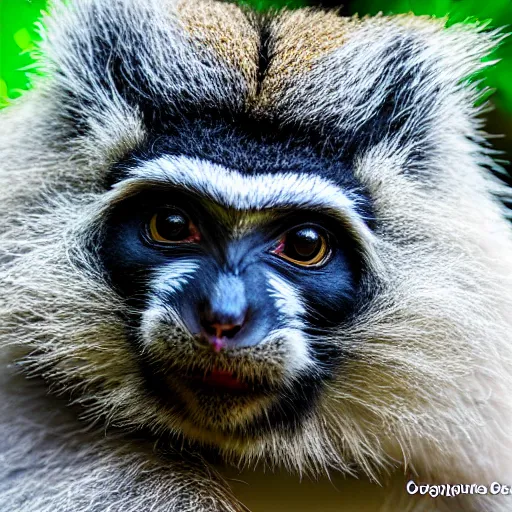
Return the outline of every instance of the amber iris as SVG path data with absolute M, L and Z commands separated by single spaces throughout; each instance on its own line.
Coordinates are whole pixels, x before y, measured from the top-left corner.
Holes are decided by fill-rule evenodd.
M 330 253 L 326 235 L 322 233 L 319 229 L 312 227 L 303 227 L 287 232 L 280 241 L 278 247 L 272 252 L 282 258 L 295 264 L 303 266 L 319 266 L 326 262 Z
M 199 233 L 197 229 L 188 217 L 182 212 L 175 210 L 166 210 L 155 213 L 152 217 L 149 223 L 149 235 L 152 240 L 159 243 L 172 243 L 195 242 L 199 240 Z

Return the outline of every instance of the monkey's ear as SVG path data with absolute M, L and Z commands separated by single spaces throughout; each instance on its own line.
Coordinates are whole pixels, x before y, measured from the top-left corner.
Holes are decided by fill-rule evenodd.
M 219 107 L 237 108 L 243 99 L 247 84 L 242 72 L 225 63 L 226 48 L 219 52 L 214 43 L 222 39 L 208 32 L 206 19 L 221 26 L 226 24 L 226 13 L 239 23 L 251 25 L 240 9 L 232 5 L 225 7 L 223 13 L 212 7 L 212 2 L 198 2 L 193 10 L 184 2 L 179 3 L 172 0 L 74 0 L 68 3 L 61 0 L 53 0 L 48 13 L 43 20 L 39 62 L 42 71 L 48 78 L 43 85 L 49 89 L 49 100 L 54 102 L 67 131 L 67 136 L 85 136 L 99 143 L 104 140 L 126 137 L 131 132 L 135 134 L 160 121 L 159 117 L 177 115 L 192 106 L 225 103 Z
M 387 154 L 400 151 L 411 159 L 420 158 L 456 142 L 454 135 L 473 138 L 478 135 L 479 122 L 476 118 L 482 108 L 475 107 L 486 92 L 476 80 L 482 69 L 493 62 L 487 57 L 504 36 L 498 31 L 487 31 L 486 25 L 476 23 L 458 24 L 445 28 L 446 20 L 404 15 L 391 17 L 381 16 L 349 20 L 340 27 L 340 40 L 336 49 L 325 44 L 323 54 L 316 50 L 315 59 L 307 62 L 309 69 L 294 67 L 290 73 L 275 64 L 273 69 L 281 70 L 281 76 L 268 79 L 283 85 L 278 89 L 271 86 L 266 94 L 267 101 L 286 119 L 293 119 L 304 125 L 316 127 L 325 137 L 345 144 L 346 152 L 362 153 L 380 144 L 386 147 Z M 304 45 L 292 45 L 289 40 L 287 60 L 300 60 Z M 323 35 L 312 26 L 309 40 L 322 43 Z M 274 58 L 279 59 L 279 53 L 274 47 Z M 275 31 L 284 31 L 282 23 Z M 279 40 L 279 34 L 274 34 L 275 41 Z

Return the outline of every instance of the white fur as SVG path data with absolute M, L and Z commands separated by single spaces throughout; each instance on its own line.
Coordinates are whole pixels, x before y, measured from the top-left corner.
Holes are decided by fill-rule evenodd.
M 477 25 L 455 25 L 445 29 L 442 21 L 409 17 L 342 18 L 313 11 L 284 12 L 269 18 L 271 62 L 260 85 L 256 80 L 259 40 L 257 22 L 232 6 L 201 2 L 195 18 L 173 2 L 150 0 L 76 0 L 69 6 L 54 0 L 47 18 L 39 64 L 44 76 L 34 79 L 34 89 L 0 115 L 0 509 L 42 512 L 237 510 L 241 507 L 203 461 L 161 443 L 192 437 L 218 446 L 224 461 L 252 466 L 260 460 L 269 466 L 326 475 L 331 468 L 385 483 L 387 472 L 410 472 L 427 482 L 512 482 L 512 291 L 512 233 L 497 197 L 511 195 L 487 170 L 493 165 L 475 102 L 482 94 L 468 77 L 490 63 L 482 61 L 502 36 Z M 99 230 L 111 203 L 150 183 L 147 178 L 193 188 L 229 206 L 255 208 L 295 205 L 319 208 L 327 206 L 352 230 L 372 264 L 362 286 L 376 291 L 350 323 L 322 340 L 336 345 L 348 356 L 336 379 L 325 386 L 321 400 L 293 434 L 276 429 L 247 443 L 233 435 L 199 433 L 148 393 L 136 350 L 128 341 L 123 317 L 127 306 L 110 285 L 86 243 Z M 368 190 L 375 213 L 375 229 L 370 233 L 357 214 L 357 198 L 349 191 L 340 191 L 327 180 L 290 174 L 245 178 L 237 171 L 191 159 L 175 158 L 152 163 L 111 192 L 103 186 L 110 167 L 149 137 L 138 105 L 134 105 L 117 89 L 119 78 L 140 89 L 136 71 L 147 80 L 146 100 L 158 95 L 173 114 L 179 114 L 184 101 L 239 111 L 246 109 L 288 125 L 314 129 L 329 146 L 376 118 L 392 85 L 403 84 L 390 116 L 405 121 L 374 144 L 362 144 L 352 163 L 356 179 Z M 507 497 L 472 497 L 455 500 L 413 501 L 399 489 L 384 506 L 391 511 L 507 512 L 512 508 Z M 275 379 L 294 355 L 268 344 L 267 351 L 241 355 L 237 366 Z M 135 70 L 128 61 L 124 77 L 92 68 L 100 40 L 109 58 L 135 47 L 139 60 Z M 176 329 L 172 355 L 177 359 L 196 357 Z M 238 422 L 244 416 L 226 406 L 226 415 Z M 339 28 L 335 35 L 326 29 L 325 19 Z M 212 17 L 215 9 L 231 15 Z M 250 414 L 268 405 L 262 400 Z M 144 333 L 161 342 L 158 332 Z M 220 36 L 214 30 L 225 22 Z
M 269 335 L 269 339 L 285 339 L 289 344 L 289 355 L 286 367 L 287 373 L 292 377 L 296 377 L 301 371 L 306 370 L 313 371 L 315 364 L 310 356 L 308 348 L 308 342 L 303 332 L 304 325 L 301 319 L 305 311 L 299 292 L 283 279 L 268 271 L 267 276 L 269 296 L 274 299 L 277 310 L 281 313 L 283 319 L 286 319 L 286 327 L 275 330 Z

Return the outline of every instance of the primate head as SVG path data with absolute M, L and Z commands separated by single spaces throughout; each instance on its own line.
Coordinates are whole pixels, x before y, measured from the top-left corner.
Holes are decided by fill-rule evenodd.
M 368 198 L 352 177 L 345 190 L 338 181 L 324 178 L 326 168 L 339 168 L 346 182 L 348 172 L 328 158 L 293 146 L 290 139 L 285 146 L 251 130 L 211 119 L 195 133 L 186 129 L 174 134 L 158 135 L 158 149 L 154 140 L 146 141 L 152 150 L 144 149 L 117 168 L 112 189 L 113 202 L 102 215 L 97 243 L 99 258 L 114 289 L 122 296 L 131 312 L 125 315 L 131 344 L 140 355 L 141 368 L 152 391 L 192 428 L 240 436 L 275 428 L 276 423 L 292 428 L 304 414 L 308 414 L 319 392 L 343 364 L 343 351 L 328 339 L 352 316 L 358 297 L 364 267 L 369 267 L 372 236 L 369 226 Z M 193 143 L 210 145 L 214 150 L 225 152 L 226 158 L 206 156 L 199 147 L 195 157 Z M 243 152 L 243 163 L 236 164 L 231 155 Z M 205 141 L 212 128 L 216 137 Z
M 8 108 L 11 134 L 3 137 L 0 152 L 10 171 L 8 192 L 1 191 L 1 249 L 2 341 L 19 346 L 21 366 L 82 406 L 85 418 L 108 425 L 170 434 L 213 445 L 239 459 L 266 459 L 300 466 L 352 468 L 352 461 L 368 474 L 419 449 L 430 449 L 441 465 L 453 437 L 461 438 L 488 415 L 490 409 L 470 406 L 498 381 L 494 396 L 509 389 L 511 373 L 505 356 L 488 366 L 488 355 L 510 344 L 510 230 L 495 194 L 506 193 L 486 168 L 494 166 L 484 143 L 476 103 L 483 93 L 474 79 L 500 35 L 470 24 L 443 28 L 443 21 L 411 17 L 344 18 L 334 13 L 311 10 L 258 15 L 227 3 L 124 0 L 76 0 L 67 6 L 55 0 L 45 20 L 39 65 L 43 74 L 19 105 Z M 33 128 L 30 139 L 20 139 L 29 111 Z

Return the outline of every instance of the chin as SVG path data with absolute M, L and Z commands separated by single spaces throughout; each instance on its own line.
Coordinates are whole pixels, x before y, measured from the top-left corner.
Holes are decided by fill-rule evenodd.
M 197 441 L 244 454 L 248 444 L 256 446 L 260 442 L 264 444 L 270 433 L 277 434 L 291 433 L 299 428 L 302 421 L 313 407 L 321 390 L 329 379 L 326 373 L 307 371 L 297 372 L 293 366 L 287 366 L 290 345 L 295 340 L 273 337 L 255 347 L 238 348 L 217 352 L 199 339 L 189 336 L 169 341 L 169 336 L 152 340 L 146 357 L 140 361 L 147 388 L 152 396 L 156 397 L 160 408 L 160 422 L 172 433 L 177 433 L 190 441 Z M 173 348 L 172 355 L 166 352 L 170 344 Z M 155 331 L 162 332 L 161 326 Z

